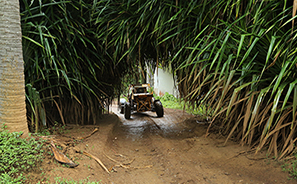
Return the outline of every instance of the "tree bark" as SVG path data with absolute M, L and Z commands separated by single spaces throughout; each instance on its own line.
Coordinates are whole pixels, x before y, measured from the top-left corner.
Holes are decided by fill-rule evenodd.
M 10 132 L 16 132 L 23 131 L 23 137 L 28 137 L 28 127 L 26 115 L 25 92 L 24 70 L 24 66 L 22 50 L 22 38 L 20 18 L 19 0 L 0 0 L 0 124 L 6 123 L 5 124 Z

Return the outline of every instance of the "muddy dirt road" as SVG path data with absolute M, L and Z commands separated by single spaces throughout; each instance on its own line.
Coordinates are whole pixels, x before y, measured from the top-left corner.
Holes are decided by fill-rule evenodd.
M 43 161 L 42 167 L 46 177 L 50 182 L 54 182 L 54 178 L 59 177 L 77 180 L 88 178 L 91 181 L 101 181 L 101 183 L 128 184 L 136 184 L 198 183 L 205 184 L 209 183 L 216 184 L 246 183 L 261 184 L 275 184 L 286 183 L 291 184 L 296 183 L 296 180 L 288 180 L 288 174 L 281 171 L 280 164 L 266 158 L 265 154 L 261 153 L 256 155 L 250 152 L 248 148 L 229 141 L 226 146 L 222 146 L 225 140 L 218 135 L 210 134 L 207 138 L 205 135 L 207 124 L 201 123 L 198 119 L 179 110 L 165 109 L 165 114 L 163 118 L 157 118 L 156 114 L 152 112 L 137 114 L 132 114 L 132 119 L 126 121 L 123 115 L 118 113 L 117 108 L 112 108 L 113 114 L 107 115 L 96 125 L 85 126 L 81 127 L 77 126 L 67 126 L 63 134 L 56 135 L 55 139 L 64 143 L 75 137 L 81 137 L 89 134 L 96 127 L 100 130 L 88 138 L 87 138 L 72 145 L 76 149 L 87 151 L 100 159 L 106 166 L 110 170 L 110 174 L 104 171 L 98 163 L 82 154 L 77 153 L 71 149 L 71 145 L 67 150 L 63 151 L 76 162 L 80 165 L 72 169 L 65 167 L 60 164 L 53 161 L 53 156 L 48 156 L 47 160 Z M 40 180 L 40 172 L 35 173 L 35 181 Z

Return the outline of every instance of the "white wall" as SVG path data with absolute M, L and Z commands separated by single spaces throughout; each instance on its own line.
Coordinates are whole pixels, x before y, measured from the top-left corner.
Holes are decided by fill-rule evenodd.
M 178 91 L 174 82 L 173 75 L 173 74 L 169 72 L 159 68 L 155 70 L 154 76 L 149 76 L 147 77 L 148 83 L 151 83 L 151 85 L 154 89 L 155 94 L 159 95 L 157 96 L 162 96 L 167 92 L 170 94 L 175 95 L 173 96 L 178 97 Z

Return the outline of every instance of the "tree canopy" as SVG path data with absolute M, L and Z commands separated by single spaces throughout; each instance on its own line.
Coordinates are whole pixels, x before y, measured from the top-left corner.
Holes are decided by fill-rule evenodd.
M 113 97 L 121 91 L 121 81 L 125 75 L 135 76 L 144 74 L 137 69 L 142 71 L 146 63 L 156 66 L 160 64 L 171 69 L 177 77 L 178 87 L 183 98 L 195 107 L 203 106 L 207 107 L 207 115 L 212 117 L 210 128 L 217 124 L 221 133 L 227 136 L 227 140 L 231 138 L 259 149 L 268 145 L 268 152 L 280 158 L 295 150 L 296 134 L 297 85 L 296 28 L 295 24 L 297 2 L 293 1 L 207 0 L 190 1 L 154 0 L 100 0 L 58 1 L 50 0 L 36 1 L 21 0 L 21 9 L 27 97 L 29 112 L 28 116 L 37 131 L 39 123 L 53 122 L 58 118 L 63 122 L 84 124 L 84 121 L 96 121 L 97 113 L 103 106 L 104 99 Z M 51 111 L 55 111 L 60 117 L 51 117 Z M 65 116 L 70 113 L 74 116 Z

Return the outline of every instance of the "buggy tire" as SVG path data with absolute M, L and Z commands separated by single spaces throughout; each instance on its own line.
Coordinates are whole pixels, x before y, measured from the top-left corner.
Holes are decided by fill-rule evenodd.
M 161 101 L 157 100 L 154 102 L 154 104 L 155 110 L 158 117 L 163 117 L 164 113 L 164 111 Z
M 120 105 L 120 109 L 119 107 L 120 111 L 121 112 L 119 113 L 124 114 L 125 107 L 123 106 L 125 105 Z
M 121 98 L 119 104 L 120 113 L 123 114 L 124 114 L 124 106 L 126 102 L 127 101 L 123 98 Z
M 123 114 L 124 114 L 124 106 L 122 106 L 124 105 L 120 106 L 120 113 Z
M 131 107 L 130 103 L 126 102 L 128 103 L 125 103 L 124 108 L 124 115 L 125 119 L 130 119 L 131 113 Z

